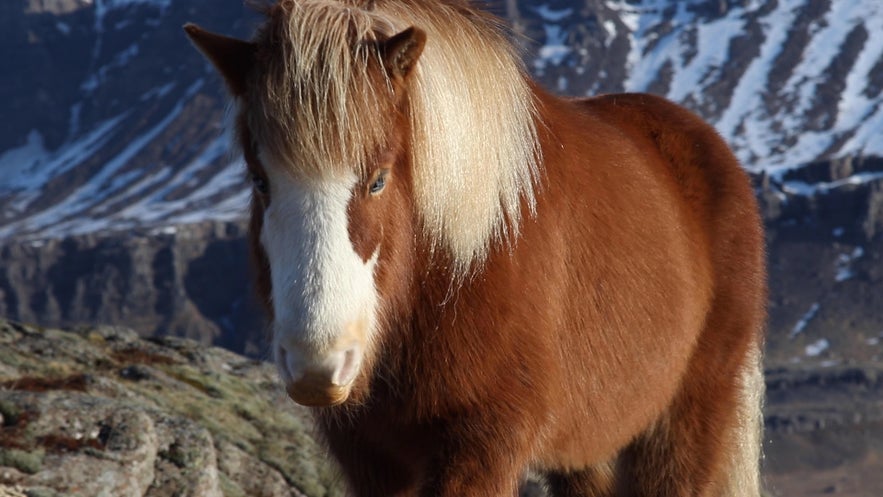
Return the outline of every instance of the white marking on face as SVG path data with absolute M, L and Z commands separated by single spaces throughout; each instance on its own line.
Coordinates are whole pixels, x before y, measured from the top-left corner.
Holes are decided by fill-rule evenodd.
M 360 346 L 365 347 L 375 327 L 378 295 L 374 281 L 374 271 L 378 258 L 378 250 L 365 262 L 354 250 L 349 238 L 347 208 L 357 181 L 355 174 L 333 179 L 300 180 L 280 167 L 274 167 L 264 161 L 270 185 L 270 202 L 265 212 L 260 240 L 270 262 L 274 316 L 274 350 L 277 355 L 285 351 L 287 356 L 278 363 L 285 380 L 292 380 L 300 361 L 314 361 L 328 354 L 334 354 L 346 349 L 351 341 L 361 341 Z M 303 357 L 304 352 L 315 357 Z

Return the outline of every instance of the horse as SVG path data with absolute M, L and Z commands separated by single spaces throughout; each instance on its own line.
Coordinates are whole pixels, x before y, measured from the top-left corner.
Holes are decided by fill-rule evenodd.
M 648 94 L 610 94 L 578 99 L 555 97 L 530 80 L 501 20 L 460 0 L 283 0 L 259 8 L 263 19 L 252 40 L 240 40 L 185 24 L 190 40 L 223 77 L 231 97 L 237 147 L 242 151 L 252 189 L 249 234 L 258 297 L 266 304 L 273 356 L 290 399 L 313 410 L 320 435 L 354 495 L 361 496 L 513 496 L 527 473 L 542 475 L 553 496 L 758 496 L 763 386 L 761 359 L 766 297 L 763 236 L 753 191 L 743 168 L 713 128 L 685 108 Z

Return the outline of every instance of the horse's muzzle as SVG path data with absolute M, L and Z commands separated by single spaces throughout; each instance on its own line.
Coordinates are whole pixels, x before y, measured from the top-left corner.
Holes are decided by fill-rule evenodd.
M 301 405 L 312 407 L 329 407 L 339 405 L 345 402 L 349 395 L 349 388 L 335 385 L 328 383 L 324 377 L 315 377 L 309 373 L 299 380 L 288 384 L 286 388 L 287 393 L 292 400 Z
M 327 407 L 341 404 L 346 401 L 362 361 L 362 344 L 348 342 L 345 346 L 336 348 L 321 354 L 310 354 L 302 348 L 293 346 L 285 347 L 280 346 L 277 350 L 277 363 L 289 397 L 299 404 L 314 407 Z

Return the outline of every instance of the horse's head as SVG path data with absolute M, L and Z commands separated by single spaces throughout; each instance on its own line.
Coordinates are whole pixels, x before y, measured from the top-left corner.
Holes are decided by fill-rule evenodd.
M 251 231 L 253 252 L 258 263 L 258 286 L 272 316 L 273 346 L 276 361 L 291 398 L 304 405 L 326 406 L 344 403 L 370 359 L 385 312 L 403 292 L 401 272 L 413 266 L 415 231 L 406 97 L 409 79 L 425 43 L 425 33 L 412 27 L 398 32 L 380 24 L 369 13 L 340 9 L 320 14 L 270 11 L 267 23 L 252 42 L 214 35 L 192 25 L 184 27 L 193 42 L 219 71 L 236 99 L 239 136 L 253 184 Z M 285 1 L 277 10 L 293 9 Z

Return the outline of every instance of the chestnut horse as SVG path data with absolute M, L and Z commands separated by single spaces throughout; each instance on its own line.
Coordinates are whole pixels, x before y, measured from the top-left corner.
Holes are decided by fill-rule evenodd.
M 762 232 L 751 187 L 736 159 L 711 127 L 686 110 L 653 95 L 628 94 L 573 100 L 554 97 L 529 81 L 499 21 L 458 0 L 282 0 L 263 9 L 266 20 L 251 42 L 233 39 L 186 25 L 191 40 L 222 74 L 233 97 L 238 137 L 253 185 L 250 229 L 259 291 L 272 319 L 272 349 L 290 398 L 315 409 L 318 424 L 353 493 L 360 496 L 513 496 L 527 471 L 543 474 L 555 496 L 759 496 L 762 377 L 760 367 L 765 290 Z

